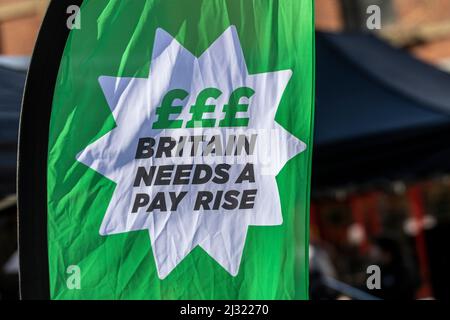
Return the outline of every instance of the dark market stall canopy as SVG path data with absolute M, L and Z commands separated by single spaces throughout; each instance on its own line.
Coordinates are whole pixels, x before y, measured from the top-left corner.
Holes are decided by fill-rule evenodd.
M 5 67 L 0 64 L 0 196 L 2 196 L 15 193 L 16 169 L 16 159 L 17 147 L 18 129 L 20 110 L 22 95 L 26 74 L 25 72 L 16 70 L 9 67 Z
M 313 189 L 316 191 L 333 187 L 341 187 L 401 179 L 414 179 L 426 175 L 449 171 L 450 165 L 450 75 L 415 59 L 405 52 L 395 49 L 373 36 L 362 34 L 335 34 L 317 33 L 316 41 L 317 49 L 317 71 L 314 157 L 313 164 Z

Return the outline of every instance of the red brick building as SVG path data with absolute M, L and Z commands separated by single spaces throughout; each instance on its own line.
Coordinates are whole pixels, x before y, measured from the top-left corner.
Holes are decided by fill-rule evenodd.
M 33 49 L 36 36 L 48 2 L 48 0 L 0 0 L 0 54 L 9 55 L 31 55 Z
M 357 5 L 361 15 L 365 15 L 364 4 L 381 3 L 385 6 L 389 3 L 390 18 L 379 33 L 394 44 L 398 46 L 406 47 L 419 57 L 434 64 L 447 66 L 450 70 L 450 0 L 374 0 L 370 1 L 364 0 L 315 0 L 316 12 L 316 25 L 319 30 L 330 31 L 341 31 L 346 29 L 346 20 L 353 19 L 346 14 L 350 2 Z M 47 5 L 50 0 L 0 0 L 0 54 L 13 55 L 31 55 L 38 30 Z
M 405 47 L 418 57 L 426 61 L 443 67 L 450 70 L 450 0 L 383 0 L 384 6 L 389 2 L 390 17 L 389 22 L 383 24 L 379 34 L 396 46 Z M 315 0 L 316 12 L 316 29 L 333 32 L 346 30 L 345 11 L 346 7 L 342 4 L 346 2 L 364 3 L 364 0 Z M 367 3 L 373 3 L 378 2 L 372 0 Z M 385 14 L 383 6 L 381 15 Z M 365 15 L 365 11 L 359 13 Z M 364 9 L 363 5 L 360 10 Z

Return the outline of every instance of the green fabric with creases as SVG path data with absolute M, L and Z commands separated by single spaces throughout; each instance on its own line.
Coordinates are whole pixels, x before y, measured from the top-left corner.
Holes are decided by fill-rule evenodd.
M 81 30 L 71 30 L 64 52 L 55 89 L 51 119 L 48 156 L 48 237 L 51 299 L 308 299 L 308 285 L 309 203 L 314 101 L 314 39 L 313 0 L 85 0 L 81 8 Z M 289 161 L 277 177 L 284 223 L 279 226 L 261 226 L 249 228 L 239 274 L 233 278 L 198 246 L 163 280 L 158 279 L 147 230 L 107 236 L 99 236 L 99 228 L 116 184 L 75 160 L 76 155 L 87 146 L 114 128 L 114 121 L 98 81 L 99 76 L 147 77 L 156 28 L 162 28 L 175 37 L 187 49 L 198 56 L 231 25 L 236 26 L 250 74 L 290 69 L 294 72 L 277 110 L 276 121 L 292 134 L 306 143 L 308 149 Z M 70 274 L 66 269 L 73 264 L 79 266 L 81 273 L 81 289 L 72 291 L 66 286 Z

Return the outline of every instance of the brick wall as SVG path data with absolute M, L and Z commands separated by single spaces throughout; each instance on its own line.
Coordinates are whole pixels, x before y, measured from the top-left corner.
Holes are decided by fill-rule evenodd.
M 31 55 L 42 18 L 42 15 L 45 3 L 41 0 L 35 0 L 37 9 L 35 14 L 25 16 L 21 18 L 4 21 L 0 22 L 0 54 L 13 55 Z M 27 2 L 30 0 L 0 0 L 0 11 L 2 5 L 9 5 Z
M 417 28 L 417 26 L 432 25 L 446 24 L 450 23 L 450 0 L 396 0 L 395 3 L 399 21 L 398 22 L 399 25 L 405 28 Z M 433 64 L 440 65 L 445 61 L 450 60 L 450 31 L 446 35 L 442 35 L 429 42 L 418 45 L 411 48 L 411 52 L 421 59 Z
M 334 32 L 342 30 L 342 21 L 339 3 L 339 1 L 335 0 L 315 0 L 315 19 L 316 27 L 321 30 L 332 31 Z
M 427 62 L 440 66 L 445 62 L 449 66 L 450 56 L 450 0 L 393 0 L 393 4 L 396 17 L 394 24 L 390 26 L 400 30 L 404 30 L 412 34 L 420 28 L 426 26 L 437 26 L 437 30 L 442 25 L 447 24 L 448 32 L 435 37 L 431 36 L 429 40 L 419 42 L 409 46 L 409 50 L 419 58 Z M 330 31 L 339 31 L 343 29 L 343 23 L 338 0 L 316 0 L 316 26 L 319 30 Z
M 441 21 L 450 21 L 450 0 L 395 0 L 394 4 L 398 17 L 398 23 L 406 27 L 414 27 L 420 24 L 431 23 L 435 23 Z
M 404 28 L 413 30 L 418 26 L 440 23 L 450 22 L 450 0 L 394 0 L 394 6 L 397 17 L 396 22 L 396 27 Z M 42 18 L 43 11 L 34 15 L 0 23 L 0 54 L 17 55 L 30 55 L 33 49 L 35 40 Z M 315 0 L 315 17 L 317 29 L 335 32 L 343 30 L 343 25 L 342 16 L 338 0 Z M 444 61 L 450 61 L 450 33 L 446 36 L 442 36 L 430 42 L 415 45 L 410 48 L 411 52 L 420 58 L 428 62 L 439 65 Z M 10 4 L 29 1 L 31 0 L 0 0 L 0 9 L 2 4 Z M 43 3 L 42 9 L 46 0 L 32 0 Z

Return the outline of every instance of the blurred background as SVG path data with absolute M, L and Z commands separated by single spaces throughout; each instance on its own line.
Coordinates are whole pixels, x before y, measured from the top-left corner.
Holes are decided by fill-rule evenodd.
M 450 299 L 450 165 L 450 0 L 315 0 L 317 59 L 316 112 L 311 205 L 310 292 L 312 299 Z M 0 0 L 0 299 L 18 299 L 18 265 L 16 231 L 16 206 L 15 183 L 17 134 L 22 93 L 28 66 L 39 27 L 49 0 Z M 367 267 L 376 264 L 381 270 L 381 290 L 369 290 L 367 286 Z M 381 25 L 368 24 L 375 11 L 367 9 L 372 5 L 380 9 Z

